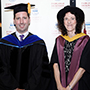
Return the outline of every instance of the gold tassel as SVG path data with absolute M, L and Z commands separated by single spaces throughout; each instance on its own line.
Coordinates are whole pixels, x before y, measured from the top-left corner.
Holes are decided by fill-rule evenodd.
M 28 4 L 28 12 L 30 15 L 31 11 L 31 6 L 29 2 Z

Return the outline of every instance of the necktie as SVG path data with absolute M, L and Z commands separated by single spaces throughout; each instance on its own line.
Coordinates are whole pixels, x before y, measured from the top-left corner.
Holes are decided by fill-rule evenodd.
M 23 40 L 24 35 L 20 35 L 20 41 L 24 41 Z

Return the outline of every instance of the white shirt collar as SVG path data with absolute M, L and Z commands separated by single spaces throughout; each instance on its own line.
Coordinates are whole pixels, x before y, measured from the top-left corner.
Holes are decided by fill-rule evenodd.
M 20 35 L 23 35 L 21 34 L 17 31 L 16 30 L 16 35 L 20 42 Z M 29 33 L 29 31 L 28 31 L 24 33 L 23 32 L 24 38 L 22 39 L 25 39 Z

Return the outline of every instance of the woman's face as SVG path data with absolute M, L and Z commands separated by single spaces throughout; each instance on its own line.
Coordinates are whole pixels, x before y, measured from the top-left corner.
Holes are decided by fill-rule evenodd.
M 64 20 L 64 25 L 67 30 L 67 34 L 69 32 L 75 32 L 76 31 L 75 28 L 76 30 L 76 25 L 77 21 L 76 23 L 76 18 L 74 14 L 72 14 L 69 12 L 68 11 L 65 15 Z

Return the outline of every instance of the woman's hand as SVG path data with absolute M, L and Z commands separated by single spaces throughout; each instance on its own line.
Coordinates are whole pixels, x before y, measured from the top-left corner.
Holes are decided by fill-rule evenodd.
M 69 90 L 71 89 L 67 86 L 66 88 L 63 87 L 57 89 L 60 90 Z

